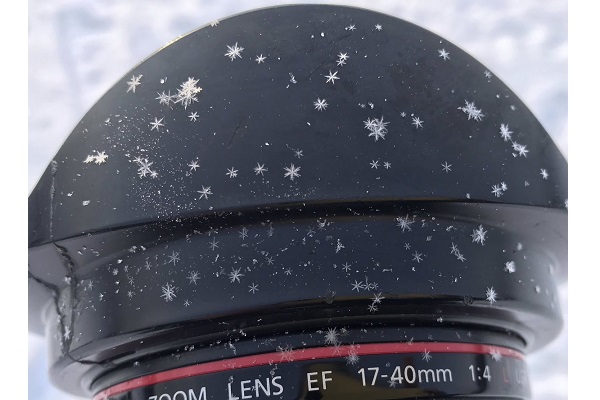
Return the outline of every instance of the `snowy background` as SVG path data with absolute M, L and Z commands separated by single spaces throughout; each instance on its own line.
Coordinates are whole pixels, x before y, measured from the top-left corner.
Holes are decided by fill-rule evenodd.
M 240 0 L 234 2 L 167 0 L 89 1 L 83 0 L 29 0 L 28 31 L 28 120 L 29 130 L 28 153 L 28 186 L 30 192 L 44 170 L 73 128 L 86 112 L 112 85 L 132 68 L 171 40 L 194 30 L 214 20 L 253 9 L 277 4 L 272 1 Z M 357 1 L 347 0 L 342 2 L 303 2 L 341 4 L 366 8 L 386 13 L 419 25 L 454 43 L 483 63 L 496 76 L 501 79 L 524 101 L 545 127 L 567 158 L 567 113 L 568 83 L 567 0 L 530 1 L 514 0 L 477 1 L 469 0 L 379 0 Z M 567 400 L 567 284 L 559 289 L 566 326 L 561 334 L 552 344 L 528 357 L 534 400 Z M 48 382 L 45 343 L 43 338 L 29 334 L 28 379 L 29 398 L 39 400 L 62 399 L 78 399 L 57 390 Z M 277 5 L 298 2 L 278 1 Z

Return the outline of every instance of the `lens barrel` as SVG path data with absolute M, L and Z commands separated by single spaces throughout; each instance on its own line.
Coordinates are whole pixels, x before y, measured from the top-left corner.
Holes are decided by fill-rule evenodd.
M 330 5 L 298 5 L 257 10 L 212 23 L 169 44 L 130 71 L 91 108 L 67 139 L 29 197 L 29 329 L 48 337 L 51 379 L 61 389 L 97 400 L 302 399 L 531 398 L 525 356 L 555 339 L 562 327 L 556 284 L 567 277 L 567 163 L 540 123 L 510 89 L 476 60 L 446 40 L 408 22 L 368 10 Z

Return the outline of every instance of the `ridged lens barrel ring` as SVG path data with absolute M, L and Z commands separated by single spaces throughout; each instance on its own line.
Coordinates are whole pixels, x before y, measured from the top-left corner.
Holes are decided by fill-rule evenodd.
M 449 42 L 417 26 L 380 13 L 340 6 L 300 5 L 257 10 L 215 22 L 169 44 L 130 71 L 91 108 L 61 147 L 29 197 L 29 330 L 46 335 L 50 350 L 50 379 L 63 390 L 100 400 L 301 399 L 530 398 L 525 355 L 553 340 L 563 327 L 555 285 L 567 276 L 567 163 L 542 126 L 516 95 L 479 62 Z

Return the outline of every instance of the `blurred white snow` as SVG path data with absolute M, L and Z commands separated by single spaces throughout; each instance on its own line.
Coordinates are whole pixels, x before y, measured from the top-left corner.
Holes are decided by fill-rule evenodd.
M 29 0 L 29 30 L 28 45 L 29 67 L 28 104 L 29 140 L 28 145 L 28 179 L 30 191 L 63 142 L 87 110 L 122 76 L 141 61 L 172 40 L 212 21 L 252 9 L 274 5 L 272 0 L 239 0 L 234 2 L 169 0 L 90 1 L 82 0 Z M 568 53 L 566 0 L 525 1 L 519 0 L 479 1 L 465 0 L 408 0 L 400 1 L 378 0 L 348 1 L 307 1 L 303 3 L 324 3 L 356 6 L 386 13 L 411 22 L 440 35 L 474 56 L 516 93 L 539 119 L 566 157 L 568 149 L 567 138 L 567 71 Z M 565 327 L 560 337 L 549 346 L 528 357 L 534 400 L 567 400 L 567 284 L 560 288 L 561 304 L 565 318 Z M 29 334 L 29 398 L 38 400 L 75 399 L 52 387 L 47 378 L 46 349 L 43 339 Z M 299 3 L 279 0 L 278 4 Z

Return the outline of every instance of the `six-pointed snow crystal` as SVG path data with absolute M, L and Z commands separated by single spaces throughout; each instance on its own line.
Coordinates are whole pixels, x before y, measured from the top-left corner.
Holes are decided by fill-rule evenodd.
M 240 272 L 241 270 L 241 268 L 237 268 L 239 269 L 232 269 L 232 270 L 228 275 L 231 284 L 232 283 L 237 282 L 239 283 L 240 282 L 240 278 L 244 276 L 244 274 Z
M 254 169 L 255 174 L 258 175 L 264 176 L 264 172 L 268 171 L 267 167 L 266 169 L 264 164 L 257 163 L 257 165 Z
M 328 104 L 325 99 L 321 99 L 319 98 L 313 103 L 315 108 L 315 109 L 321 111 L 326 109 L 328 105 Z
M 511 141 L 512 139 L 511 134 L 514 132 L 510 131 L 508 124 L 501 124 L 500 129 L 500 134 L 504 141 Z
M 335 82 L 335 80 L 340 79 L 337 75 L 338 71 L 337 71 L 334 73 L 331 72 L 331 70 L 329 70 L 329 74 L 324 76 L 328 79 L 326 79 L 326 83 L 330 83 L 334 84 Z
M 478 243 L 482 245 L 484 245 L 486 238 L 487 231 L 484 230 L 482 225 L 478 225 L 480 226 L 478 228 L 473 230 L 472 235 L 471 233 L 472 240 L 474 243 Z
M 413 117 L 412 120 L 412 125 L 413 125 L 417 128 L 422 128 L 422 125 L 424 121 L 420 120 L 420 118 L 418 117 Z
M 176 98 L 175 103 L 181 103 L 185 109 L 193 102 L 198 102 L 197 94 L 204 90 L 200 87 L 198 85 L 199 80 L 192 77 L 189 77 L 185 82 L 181 83 L 180 87 L 175 97 Z
M 486 300 L 490 302 L 490 304 L 492 304 L 497 301 L 497 294 L 493 287 L 490 287 L 486 289 Z
M 443 57 L 443 60 L 447 60 L 450 59 L 449 54 L 445 49 L 440 49 L 439 51 L 438 49 L 439 57 Z
M 264 62 L 266 58 L 266 57 L 261 54 L 258 56 L 257 56 L 255 60 L 257 63 L 258 64 L 264 63 Z
M 225 54 L 225 56 L 229 57 L 232 61 L 236 59 L 237 58 L 242 58 L 241 53 L 244 49 L 243 47 L 238 47 L 238 43 L 236 41 L 235 45 L 231 46 L 227 45 L 228 50 Z
M 172 301 L 176 297 L 175 292 L 177 288 L 172 285 L 169 283 L 165 284 L 167 285 L 161 287 L 162 293 L 160 297 L 165 298 L 163 299 L 167 302 Z
M 127 92 L 131 92 L 135 93 L 136 87 L 140 85 L 141 83 L 140 81 L 143 75 L 141 74 L 137 76 L 132 76 L 131 80 L 127 82 L 128 87 Z
M 289 177 L 292 181 L 296 178 L 302 176 L 297 172 L 302 168 L 300 167 L 295 167 L 294 164 L 292 164 L 288 167 L 286 167 L 283 169 L 287 172 L 284 174 L 284 177 Z
M 469 102 L 465 99 L 465 106 L 457 108 L 462 111 L 466 114 L 468 115 L 468 120 L 474 119 L 476 121 L 481 121 L 484 116 L 484 115 L 481 110 L 482 109 L 477 109 L 474 103 L 475 102 Z
M 164 118 L 162 118 L 159 120 L 155 116 L 154 121 L 150 122 L 151 130 L 151 131 L 155 129 L 156 129 L 158 132 L 160 127 L 164 126 L 164 124 L 162 122 Z
M 204 196 L 205 199 L 208 199 L 208 195 L 212 195 L 211 187 L 206 187 L 202 186 L 202 190 L 197 191 L 199 194 L 200 192 L 200 198 L 201 200 Z

